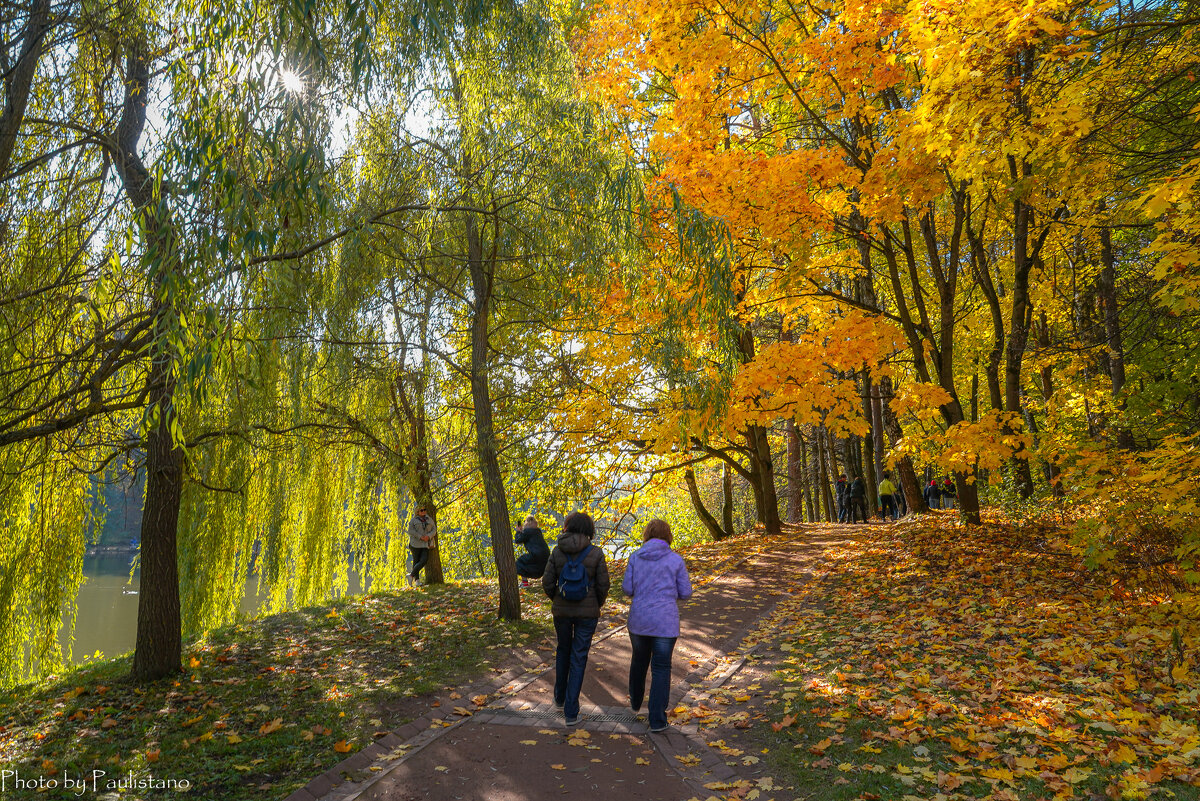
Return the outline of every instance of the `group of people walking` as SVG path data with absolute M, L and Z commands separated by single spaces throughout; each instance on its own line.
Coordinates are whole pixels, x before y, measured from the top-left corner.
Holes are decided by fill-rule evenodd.
M 550 549 L 535 517 L 529 516 L 516 531 L 514 542 L 525 546 L 525 552 L 515 562 L 523 587 L 538 577 L 551 605 L 557 642 L 553 699 L 569 726 L 580 723 L 580 695 L 592 641 L 611 586 L 604 550 L 592 543 L 596 532 L 593 519 L 584 512 L 567 515 L 554 549 Z M 692 596 L 690 578 L 682 557 L 671 548 L 673 537 L 668 522 L 654 518 L 643 529 L 641 547 L 629 557 L 621 587 L 631 601 L 627 626 L 632 652 L 628 681 L 630 707 L 636 714 L 646 702 L 650 730 L 657 733 L 666 729 L 673 649 L 681 631 L 677 601 Z M 415 583 L 428 560 L 429 549 L 436 546 L 436 527 L 423 504 L 409 523 L 409 545 L 413 560 L 409 581 Z M 647 673 L 650 677 L 649 698 L 646 693 Z
M 692 596 L 690 578 L 681 556 L 670 548 L 673 540 L 669 525 L 661 519 L 651 520 L 642 532 L 643 545 L 628 558 L 621 589 L 632 600 L 627 625 L 632 652 L 628 681 L 630 707 L 636 714 L 646 700 L 650 730 L 657 733 L 666 729 L 672 655 L 680 630 L 677 601 Z M 580 720 L 580 694 L 592 640 L 611 585 L 604 551 L 591 543 L 595 533 L 593 519 L 584 512 L 569 514 L 542 576 L 542 588 L 552 602 L 552 612 L 557 640 L 554 704 L 563 711 L 566 725 L 577 725 Z M 650 673 L 650 691 L 646 699 L 646 677 Z
M 840 474 L 836 484 L 836 501 L 838 513 L 838 522 L 845 523 L 867 522 L 869 518 L 867 503 L 866 485 L 861 476 L 857 476 L 849 482 L 845 474 Z M 894 520 L 903 513 L 905 502 L 903 494 L 892 480 L 890 471 L 884 470 L 877 489 L 880 503 L 878 513 L 882 518 Z M 946 477 L 940 486 L 934 478 L 924 490 L 924 498 L 930 509 L 954 509 L 957 495 L 955 484 L 950 477 Z

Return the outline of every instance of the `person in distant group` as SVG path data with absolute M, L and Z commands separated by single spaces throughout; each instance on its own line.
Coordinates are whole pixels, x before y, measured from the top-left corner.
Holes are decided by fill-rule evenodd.
M 848 498 L 849 484 L 844 473 L 838 476 L 836 487 L 836 499 L 838 518 L 839 523 L 846 523 L 849 515 L 849 496 Z
M 878 489 L 881 505 L 881 514 L 886 519 L 896 520 L 897 510 L 896 497 L 897 491 L 895 486 L 890 479 L 890 471 L 885 470 L 882 474 L 883 479 L 880 483 Z
M 550 553 L 547 543 L 535 517 L 529 515 L 524 522 L 523 527 L 516 529 L 515 543 L 524 545 L 527 551 L 516 560 L 517 573 L 521 578 L 521 586 L 530 586 L 530 579 L 539 579 L 543 576 Z
M 936 479 L 932 479 L 924 491 L 924 498 L 929 509 L 941 509 L 941 491 L 937 484 Z
M 574 512 L 565 519 L 562 532 L 548 561 L 542 579 L 542 586 L 547 596 L 552 599 L 552 612 L 557 639 L 556 658 L 556 672 L 553 699 L 556 707 L 563 709 L 566 726 L 579 724 L 579 699 L 591 644 L 598 622 L 600 611 L 608 596 L 610 581 L 604 551 L 591 543 L 594 536 L 594 521 L 584 512 Z
M 690 579 L 682 557 L 670 548 L 673 539 L 668 522 L 655 518 L 647 524 L 643 533 L 643 546 L 631 555 L 627 563 L 622 586 L 631 603 L 627 627 L 632 647 L 629 681 L 630 706 L 635 713 L 640 710 L 645 693 L 647 669 L 651 675 L 648 710 L 650 732 L 661 732 L 667 728 L 667 711 L 671 682 L 671 662 L 673 650 L 680 632 L 677 600 L 689 598 L 692 594 Z
M 417 509 L 408 526 L 409 544 L 413 564 L 410 574 L 410 585 L 418 583 L 419 573 L 428 563 L 430 549 L 436 547 L 436 524 L 433 518 L 428 515 L 429 507 L 425 504 L 420 504 Z
M 957 494 L 956 487 L 951 477 L 947 476 L 944 481 L 941 490 L 943 504 L 943 508 L 948 509 L 955 509 Z
M 856 476 L 852 482 L 848 490 L 850 501 L 850 518 L 849 522 L 853 523 L 857 522 L 868 523 L 868 516 L 866 500 L 866 490 L 865 483 L 861 476 Z M 856 519 L 861 515 L 861 520 Z

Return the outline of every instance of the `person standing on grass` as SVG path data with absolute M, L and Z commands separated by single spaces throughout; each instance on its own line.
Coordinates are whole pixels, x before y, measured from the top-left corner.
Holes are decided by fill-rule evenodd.
M 652 674 L 648 708 L 650 732 L 660 732 L 668 728 L 666 712 L 670 693 L 672 653 L 680 632 L 677 600 L 689 598 L 692 594 L 690 579 L 682 557 L 671 549 L 672 537 L 669 524 L 658 518 L 647 523 L 643 533 L 643 546 L 629 557 L 623 580 L 623 591 L 632 599 L 627 626 L 632 647 L 632 655 L 629 677 L 630 706 L 635 713 L 640 710 L 645 693 L 647 669 Z
M 610 581 L 604 551 L 592 544 L 594 525 L 592 518 L 584 512 L 574 512 L 565 519 L 562 532 L 548 561 L 542 579 L 543 590 L 552 601 L 552 612 L 557 640 L 554 697 L 555 706 L 564 710 L 566 726 L 579 724 L 579 698 L 592 640 L 597 627 L 600 611 L 608 596 Z
M 409 546 L 413 563 L 409 578 L 410 585 L 416 584 L 419 579 L 419 572 L 427 565 L 430 549 L 436 547 L 436 524 L 432 517 L 427 514 L 430 508 L 425 504 L 420 504 L 417 509 L 408 526 Z
M 527 551 L 516 560 L 516 570 L 521 579 L 521 586 L 529 586 L 529 579 L 539 579 L 543 576 L 550 553 L 547 543 L 535 517 L 529 515 L 525 520 L 522 528 L 517 528 L 515 536 L 515 543 L 524 545 Z
M 883 518 L 888 519 L 895 520 L 897 515 L 897 508 L 896 499 L 897 491 L 895 486 L 890 479 L 890 471 L 885 470 L 882 474 L 883 479 L 878 488 L 881 504 L 881 511 Z

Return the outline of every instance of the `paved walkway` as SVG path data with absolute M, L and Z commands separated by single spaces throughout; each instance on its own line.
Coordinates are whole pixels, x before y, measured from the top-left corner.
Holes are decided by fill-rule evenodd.
M 544 801 L 572 794 L 577 798 L 597 798 L 619 793 L 620 801 L 672 801 L 712 795 L 703 784 L 738 779 L 737 770 L 698 737 L 694 725 L 673 726 L 661 734 L 649 734 L 644 713 L 636 717 L 629 709 L 626 689 L 630 650 L 623 619 L 603 618 L 591 651 L 582 694 L 582 725 L 568 728 L 552 704 L 553 652 L 493 680 L 458 690 L 435 701 L 430 713 L 390 734 L 310 782 L 285 801 L 449 801 L 454 798 L 493 801 Z M 736 650 L 748 632 L 806 577 L 818 548 L 800 535 L 768 545 L 697 589 L 692 599 L 681 605 L 681 636 L 675 651 L 671 706 L 699 704 L 740 669 L 746 656 Z

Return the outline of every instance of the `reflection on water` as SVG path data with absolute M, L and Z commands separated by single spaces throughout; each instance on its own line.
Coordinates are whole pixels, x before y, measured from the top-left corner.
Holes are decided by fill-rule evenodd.
M 137 571 L 130 575 L 131 553 L 86 555 L 83 566 L 84 582 L 79 591 L 75 639 L 72 650 L 72 661 L 77 664 L 99 651 L 109 658 L 134 650 L 140 585 L 140 578 Z M 265 604 L 268 597 L 257 595 L 258 578 L 249 577 L 239 609 L 247 617 L 253 617 Z M 352 570 L 349 576 L 349 595 L 361 594 L 362 590 L 359 575 Z

